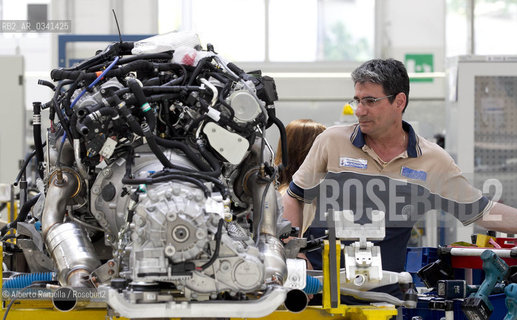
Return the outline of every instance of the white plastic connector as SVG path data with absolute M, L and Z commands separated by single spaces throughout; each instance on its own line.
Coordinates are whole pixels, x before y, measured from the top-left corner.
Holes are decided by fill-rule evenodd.
M 99 152 L 100 155 L 107 159 L 108 158 L 110 158 L 114 151 L 117 144 L 117 141 L 111 138 L 107 138 L 103 146 Z

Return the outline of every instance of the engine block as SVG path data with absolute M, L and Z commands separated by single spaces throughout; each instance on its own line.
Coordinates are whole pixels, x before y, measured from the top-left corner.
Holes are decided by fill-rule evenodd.
M 274 103 L 277 97 L 274 81 L 258 71 L 247 73 L 218 55 L 212 48 L 203 51 L 199 45 L 178 45 L 170 50 L 135 54 L 132 49 L 142 50 L 142 43 L 121 42 L 112 44 L 92 58 L 70 68 L 52 70 L 51 77 L 58 83 L 40 82 L 55 91 L 51 101 L 36 106 L 50 109 L 50 123 L 46 147 L 35 137 L 38 164 L 36 179 L 42 193 L 31 201 L 37 204 L 28 221 L 41 220 L 40 237 L 45 246 L 27 245 L 25 249 L 41 248 L 37 254 L 53 259 L 43 267 L 56 273 L 61 286 L 88 288 L 106 293 L 105 300 L 118 315 L 134 318 L 147 317 L 198 317 L 208 314 L 238 316 L 243 312 L 240 304 L 251 299 L 264 316 L 285 300 L 286 290 L 282 285 L 287 278 L 286 256 L 276 228 L 281 212 L 278 193 L 275 189 L 276 169 L 273 164 L 273 153 L 265 136 L 266 129 L 273 124 L 279 128 L 285 146 L 285 128 L 275 116 Z M 35 126 L 35 136 L 41 135 L 40 127 Z M 43 268 L 34 264 L 35 259 L 29 261 L 32 267 Z M 223 307 L 217 312 L 213 302 Z M 173 33 L 164 37 L 183 37 Z M 139 309 L 139 305 L 145 306 L 147 313 Z

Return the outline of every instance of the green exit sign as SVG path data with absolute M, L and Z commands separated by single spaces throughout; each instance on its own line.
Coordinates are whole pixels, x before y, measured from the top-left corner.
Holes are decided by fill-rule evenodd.
M 429 73 L 434 72 L 434 59 L 433 54 L 405 54 L 405 65 L 408 73 Z M 414 77 L 409 80 L 412 82 L 433 82 L 433 78 L 416 78 Z

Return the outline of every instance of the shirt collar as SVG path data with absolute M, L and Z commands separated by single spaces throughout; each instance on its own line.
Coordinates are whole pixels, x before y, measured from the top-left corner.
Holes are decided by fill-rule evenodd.
M 402 120 L 402 129 L 408 133 L 408 142 L 407 151 L 408 157 L 415 158 L 422 154 L 421 150 L 418 144 L 418 138 L 414 130 L 410 124 Z M 350 140 L 354 146 L 358 148 L 362 148 L 365 144 L 365 135 L 361 132 L 359 124 L 357 124 L 350 138 Z

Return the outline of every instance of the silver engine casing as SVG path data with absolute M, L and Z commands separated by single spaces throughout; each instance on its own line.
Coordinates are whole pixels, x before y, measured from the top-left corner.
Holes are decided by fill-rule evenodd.
M 266 129 L 274 123 L 282 134 L 284 127 L 274 114 L 274 103 L 278 98 L 274 80 L 258 71 L 247 73 L 216 54 L 213 49 L 185 48 L 148 55 L 131 55 L 126 51 L 134 44 L 122 42 L 113 44 L 97 55 L 71 68 L 53 70 L 50 77 L 59 84 L 53 87 L 54 95 L 49 104 L 59 119 L 54 118 L 47 136 L 46 155 L 37 157 L 43 172 L 38 209 L 26 220 L 35 223 L 34 217 L 41 220 L 40 254 L 53 259 L 54 265 L 47 267 L 57 274 L 60 285 L 100 292 L 112 315 L 134 318 L 264 317 L 274 311 L 284 302 L 288 289 L 284 287 L 288 274 L 284 244 L 280 239 L 291 231 L 290 224 L 279 220 L 282 214 L 281 200 L 276 188 L 277 171 L 273 161 L 273 150 L 266 139 Z M 203 58 L 191 62 L 187 59 L 198 55 Z
M 210 258 L 206 253 L 208 247 L 214 248 L 216 244 L 214 239 L 219 221 L 228 209 L 223 202 L 222 196 L 217 192 L 212 192 L 208 198 L 198 186 L 185 182 L 167 182 L 148 185 L 138 198 L 138 202 L 134 204 L 134 216 L 128 232 L 129 238 L 120 239 L 119 230 L 123 229 L 130 200 L 128 196 L 120 196 L 124 191 L 124 184 L 115 182 L 122 180 L 113 177 L 123 177 L 125 172 L 125 159 L 119 159 L 103 169 L 92 186 L 91 211 L 98 221 L 104 221 L 102 225 L 106 233 L 105 242 L 114 248 L 114 257 L 117 252 L 122 252 L 120 263 L 124 270 L 119 273 L 121 277 L 127 278 L 140 285 L 150 285 L 157 281 L 174 283 L 177 287 L 185 289 L 185 295 L 193 294 L 199 299 L 225 291 L 236 292 L 250 292 L 259 289 L 264 282 L 264 254 L 260 253 L 249 233 L 236 223 L 230 223 L 227 230 L 223 227 L 218 257 L 206 270 L 199 270 Z M 161 165 L 149 151 L 142 147 L 135 160 L 135 179 L 149 172 L 161 170 Z M 178 153 L 170 151 L 167 154 L 172 162 L 187 166 L 191 166 L 188 160 Z M 182 263 L 193 263 L 194 271 L 188 275 L 177 270 Z

